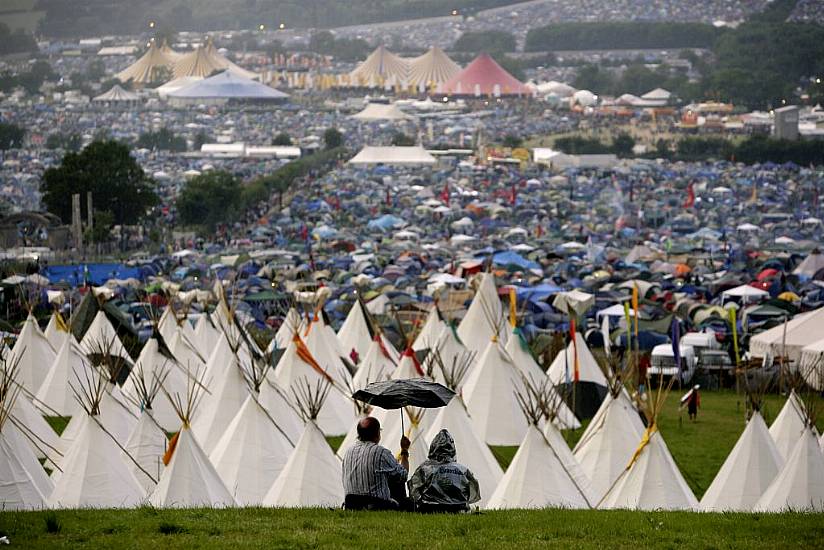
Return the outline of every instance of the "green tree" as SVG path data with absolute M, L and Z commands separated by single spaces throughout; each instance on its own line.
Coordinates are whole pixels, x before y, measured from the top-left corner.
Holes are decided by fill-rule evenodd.
M 241 185 L 239 180 L 230 173 L 223 171 L 212 171 L 189 180 L 182 190 L 176 202 L 179 218 L 182 223 L 188 225 L 199 225 L 211 231 L 219 224 L 234 221 L 237 215 L 241 198 L 240 189 Z
M 79 151 L 82 145 L 82 136 L 77 133 L 66 134 L 59 132 L 48 134 L 45 144 L 46 149 L 62 149 L 74 152 Z
M 272 140 L 272 145 L 277 146 L 288 146 L 292 145 L 292 140 L 290 136 L 285 132 L 281 132 L 275 136 Z
M 635 145 L 635 141 L 629 134 L 622 132 L 613 138 L 612 147 L 614 154 L 621 158 L 626 158 L 632 156 L 633 149 Z
M 193 140 L 193 151 L 200 151 L 203 145 L 214 141 L 212 136 L 201 130 L 195 136 Z
M 87 191 L 92 193 L 94 207 L 98 210 L 112 212 L 115 224 L 133 224 L 142 218 L 149 209 L 158 203 L 158 198 L 154 191 L 154 183 L 130 154 L 129 148 L 117 141 L 92 142 L 79 153 L 67 153 L 59 166 L 47 169 L 42 179 L 43 201 L 47 210 L 59 216 L 65 224 L 71 221 L 72 194 L 81 194 L 81 215 L 85 217 L 86 202 L 85 198 Z
M 328 128 L 325 132 L 323 138 L 326 149 L 333 149 L 342 146 L 344 142 L 344 136 L 338 129 L 334 128 Z
M 25 133 L 24 129 L 14 124 L 0 122 L 0 150 L 7 150 L 21 147 L 24 139 Z
M 499 53 L 516 51 L 516 41 L 515 37 L 512 33 L 500 30 L 492 30 L 488 31 L 472 31 L 463 33 L 458 39 L 453 46 L 453 50 L 458 51 L 476 53 L 484 52 L 491 53 Z
M 177 152 L 182 152 L 186 151 L 186 141 L 184 138 L 177 136 L 170 130 L 166 128 L 162 128 L 156 132 L 148 132 L 140 135 L 136 143 L 137 147 L 155 150 L 163 150 Z
M 503 140 L 503 146 L 511 148 L 517 148 L 521 146 L 524 140 L 521 137 L 514 134 L 507 134 Z
M 109 211 L 94 210 L 93 227 L 85 232 L 85 239 L 90 242 L 99 243 L 105 242 L 109 240 L 111 235 L 111 229 L 114 224 L 114 215 Z
M 396 131 L 393 135 L 391 140 L 391 144 L 395 146 L 411 146 L 415 145 L 415 141 L 414 137 L 407 135 L 400 131 Z

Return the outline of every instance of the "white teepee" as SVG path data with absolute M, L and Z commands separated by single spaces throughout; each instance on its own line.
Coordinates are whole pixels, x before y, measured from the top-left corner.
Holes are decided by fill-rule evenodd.
M 298 440 L 303 431 L 304 423 L 298 411 L 292 401 L 288 391 L 280 387 L 274 380 L 272 373 L 268 373 L 266 381 L 262 384 L 259 396 L 259 402 L 293 443 Z
M 60 332 L 57 336 L 62 342 L 56 357 L 48 373 L 42 383 L 36 395 L 37 402 L 44 405 L 43 412 L 48 415 L 74 416 L 83 411 L 70 386 L 83 376 L 82 369 L 90 368 L 85 356 L 71 333 Z
M 59 459 L 58 453 L 63 449 L 60 437 L 44 419 L 26 395 L 22 391 L 13 402 L 11 416 L 14 423 L 32 443 L 38 458 L 48 458 L 54 461 Z
M 787 400 L 779 413 L 768 430 L 775 443 L 783 459 L 787 458 L 802 434 L 805 428 L 803 414 L 804 406 L 796 392 L 792 390 Z
M 232 420 L 238 412 L 249 395 L 249 390 L 244 380 L 238 358 L 233 355 L 230 359 L 228 365 L 220 372 L 216 373 L 216 377 L 207 384 L 211 393 L 203 398 L 199 408 L 198 414 L 192 422 L 192 430 L 201 444 L 204 452 L 210 454 Z
M 341 474 L 341 462 L 329 445 L 315 421 L 331 388 L 326 380 L 318 380 L 313 383 L 306 378 L 302 378 L 293 389 L 296 401 L 306 422 L 304 431 L 279 475 L 263 499 L 263 506 L 288 507 L 338 507 L 343 503 L 344 495 Z
M 309 351 L 299 336 L 295 335 L 278 362 L 274 372 L 274 381 L 287 392 L 292 392 L 296 384 L 303 379 L 307 379 L 313 383 L 322 380 L 333 384 L 321 410 L 317 418 L 318 424 L 325 434 L 330 435 L 346 434 L 355 418 L 355 411 L 346 389 L 351 386 L 351 382 L 341 381 L 338 376 L 347 377 L 348 373 L 328 369 L 324 365 L 314 358 L 314 354 Z
M 463 394 L 469 414 L 478 433 L 488 445 L 518 445 L 523 439 L 527 430 L 527 422 L 518 404 L 517 394 L 524 392 L 524 383 L 521 371 L 512 363 L 508 354 L 501 348 L 496 339 L 492 339 L 487 345 L 477 364 L 468 376 L 463 388 Z
M 130 362 L 131 358 L 123 345 L 111 323 L 106 316 L 103 310 L 99 310 L 83 337 L 80 344 L 81 348 L 87 355 L 97 353 L 101 348 L 105 347 L 113 355 L 118 356 Z
M 598 499 L 602 497 L 625 469 L 637 448 L 645 429 L 635 408 L 629 398 L 625 390 L 621 389 L 616 397 L 608 394 L 598 411 L 585 430 L 574 450 L 574 455 L 580 464 L 582 469 L 591 481 L 594 493 Z
M 746 427 L 701 500 L 701 509 L 707 511 L 751 511 L 759 499 L 776 477 L 784 462 L 774 442 L 760 413 L 756 411 L 747 423 Z
M 592 508 L 589 483 L 557 429 L 549 423 L 556 437 L 546 438 L 534 423 L 529 425 L 523 440 L 510 465 L 485 507 L 491 509 L 560 507 L 565 508 Z
M 540 384 L 545 377 L 545 373 L 540 367 L 530 351 L 528 346 L 520 330 L 516 328 L 507 343 L 505 349 L 514 365 L 520 370 L 527 381 L 532 384 Z M 558 409 L 554 421 L 560 429 L 578 429 L 581 425 L 575 415 L 563 401 L 557 398 L 557 392 L 554 387 L 549 386 L 547 390 L 553 400 L 557 402 Z
M 49 321 L 45 330 L 44 335 L 51 345 L 54 350 L 59 350 L 62 344 L 63 340 L 62 336 L 66 334 L 65 323 L 55 310 L 50 317 Z
M 127 465 L 143 489 L 148 494 L 153 490 L 163 470 L 162 458 L 166 450 L 168 442 L 165 433 L 148 410 L 144 410 L 124 447 L 134 460 L 123 458 Z M 139 468 L 135 463 L 136 461 L 140 466 Z
M 18 365 L 0 360 L 0 510 L 30 510 L 44 507 L 46 499 L 52 488 L 32 449 L 9 419 L 14 400 L 19 396 L 19 389 L 14 380 Z
M 60 508 L 97 507 L 114 508 L 125 508 L 137 506 L 143 501 L 145 493 L 123 459 L 120 448 L 110 432 L 99 419 L 103 397 L 108 393 L 106 387 L 108 383 L 103 375 L 95 371 L 90 371 L 88 376 L 76 381 L 73 386 L 80 398 L 84 411 L 77 436 L 61 462 L 62 472 L 55 471 L 53 478 L 57 477 L 54 490 L 48 500 L 49 506 Z
M 778 512 L 791 510 L 804 511 L 824 512 L 824 457 L 819 446 L 814 430 L 806 427 L 799 437 L 792 451 L 776 477 L 755 505 L 755 510 L 761 511 Z
M 462 320 L 457 330 L 458 335 L 462 343 L 469 349 L 478 353 L 483 353 L 492 337 L 498 335 L 501 341 L 504 346 L 508 338 L 507 323 L 505 319 L 501 302 L 498 296 L 493 275 L 489 273 L 483 273 L 476 293 L 465 316 Z
M 340 342 L 342 351 L 346 357 L 352 357 L 352 350 L 360 357 L 363 358 L 372 339 L 367 318 L 364 309 L 359 300 L 355 301 L 339 331 L 337 337 Z
M 261 504 L 265 495 L 283 469 L 294 445 L 281 431 L 254 395 L 249 394 L 242 406 L 225 430 L 211 454 L 210 458 L 221 478 L 238 503 L 243 506 L 255 506 Z
M 412 346 L 413 350 L 417 351 L 434 348 L 437 344 L 442 331 L 447 326 L 446 322 L 442 320 L 439 312 L 437 306 L 434 306 L 428 314 L 423 326 L 417 335 Z
M 388 379 L 396 369 L 396 365 L 387 351 L 382 350 L 381 343 L 375 337 L 370 344 L 365 355 L 363 357 L 353 378 L 353 390 L 361 389 L 372 382 Z
M 17 382 L 28 392 L 35 395 L 55 360 L 56 353 L 47 339 L 40 330 L 33 315 L 30 312 L 13 347 L 6 358 L 9 364 L 17 364 Z
M 170 442 L 168 451 L 164 456 L 165 467 L 155 488 L 147 501 L 153 506 L 166 508 L 215 507 L 235 507 L 236 502 L 198 442 L 190 427 L 191 418 L 198 405 L 203 390 L 201 373 L 190 371 L 185 395 L 178 394 L 172 395 L 164 391 L 173 404 L 182 424 L 180 430 Z
M 658 429 L 648 429 L 632 460 L 600 502 L 599 507 L 638 510 L 695 510 L 698 506 L 697 500 L 678 469 Z

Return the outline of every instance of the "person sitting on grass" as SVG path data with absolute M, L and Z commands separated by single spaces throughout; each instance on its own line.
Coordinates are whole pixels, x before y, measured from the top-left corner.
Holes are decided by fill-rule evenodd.
M 465 466 L 456 462 L 456 449 L 454 440 L 448 430 L 442 429 L 434 438 L 430 446 L 428 459 L 419 466 L 408 483 L 410 496 L 414 503 L 416 510 L 424 513 L 441 512 L 453 513 L 469 511 L 469 505 L 480 500 L 479 484 L 471 471 Z
M 358 440 L 345 452 L 342 467 L 345 496 L 344 508 L 348 510 L 388 510 L 411 509 L 411 503 L 406 496 L 405 488 L 409 467 L 408 461 L 410 441 L 403 435 L 400 442 L 401 450 L 399 463 L 389 450 L 379 445 L 381 434 L 380 422 L 375 417 L 367 417 L 359 421 L 357 428 Z

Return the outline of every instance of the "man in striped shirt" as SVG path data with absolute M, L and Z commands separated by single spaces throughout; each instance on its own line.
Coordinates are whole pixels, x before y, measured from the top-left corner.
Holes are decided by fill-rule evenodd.
M 345 453 L 342 467 L 345 496 L 344 508 L 351 510 L 376 510 L 399 509 L 406 499 L 405 484 L 408 475 L 409 465 L 408 461 L 410 441 L 403 435 L 401 439 L 401 453 L 399 463 L 388 449 L 379 445 L 381 437 L 381 429 L 379 421 L 372 417 L 366 417 L 359 422 L 357 427 L 358 439 Z

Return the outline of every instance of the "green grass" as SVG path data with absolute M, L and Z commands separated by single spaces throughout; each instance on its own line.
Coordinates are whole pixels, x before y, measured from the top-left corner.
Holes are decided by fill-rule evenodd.
M 47 416 L 44 417 L 46 421 L 55 432 L 59 435 L 64 431 L 69 422 L 71 417 Z
M 14 512 L 0 514 L 0 533 L 7 535 L 13 546 L 24 548 L 218 548 L 301 548 L 330 547 L 372 548 L 494 548 L 507 547 L 646 548 L 650 547 L 679 548 L 690 546 L 703 548 L 740 547 L 787 548 L 818 547 L 824 535 L 824 521 L 821 515 L 791 513 L 779 515 L 743 514 L 699 514 L 670 512 L 578 511 L 562 510 L 487 512 L 458 516 L 430 516 L 385 512 L 346 512 L 339 510 L 238 509 L 222 510 L 203 509 L 178 511 L 141 508 L 133 511 L 92 510 L 24 513 Z M 59 523 L 59 529 L 53 529 L 54 515 Z

